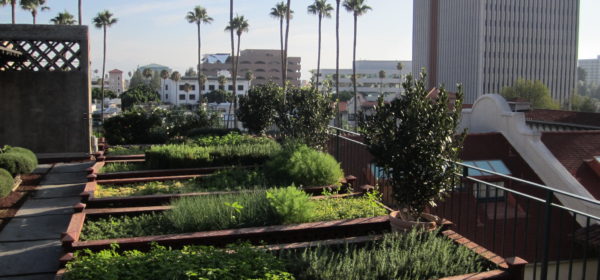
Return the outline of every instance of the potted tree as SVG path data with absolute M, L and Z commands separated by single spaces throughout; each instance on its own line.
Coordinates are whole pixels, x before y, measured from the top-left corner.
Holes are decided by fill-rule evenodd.
M 466 133 L 457 134 L 456 129 L 459 123 L 462 104 L 462 89 L 460 85 L 455 101 L 451 102 L 447 92 L 442 88 L 430 95 L 425 87 L 426 74 L 423 70 L 416 81 L 410 74 L 403 84 L 405 95 L 386 104 L 381 96 L 373 114 L 369 116 L 361 116 L 361 131 L 369 150 L 374 157 L 374 163 L 384 169 L 387 184 L 391 185 L 395 206 L 401 210 L 390 213 L 390 220 L 393 230 L 405 230 L 416 226 L 431 230 L 440 224 L 440 219 L 424 212 L 428 206 L 435 206 L 435 200 L 440 199 L 452 188 L 455 182 L 457 169 L 451 161 L 457 160 Z

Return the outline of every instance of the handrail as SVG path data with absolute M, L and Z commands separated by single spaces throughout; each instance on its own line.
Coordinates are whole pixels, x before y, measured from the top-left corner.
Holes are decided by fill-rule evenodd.
M 329 126 L 327 127 L 335 130 L 338 130 L 346 133 L 353 134 L 358 136 L 362 135 L 361 134 L 354 131 L 352 131 L 336 127 L 332 126 L 327 125 Z

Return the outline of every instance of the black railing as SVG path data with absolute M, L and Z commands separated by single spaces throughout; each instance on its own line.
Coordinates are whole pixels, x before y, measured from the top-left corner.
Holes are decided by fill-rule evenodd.
M 600 279 L 600 216 L 600 201 L 545 186 L 541 184 L 458 162 L 451 162 L 464 171 L 457 174 L 457 184 L 444 200 L 437 202 L 437 206 L 429 209 L 430 212 L 453 222 L 455 231 L 495 253 L 505 258 L 518 256 L 530 262 L 525 272 L 526 279 Z M 382 193 L 385 205 L 394 206 L 391 188 L 385 183 L 385 177 L 381 169 L 373 164 L 373 158 L 362 141 L 360 134 L 331 126 L 328 150 L 341 164 L 344 171 L 357 177 L 359 184 L 377 185 Z M 469 176 L 470 170 L 482 172 L 485 176 Z

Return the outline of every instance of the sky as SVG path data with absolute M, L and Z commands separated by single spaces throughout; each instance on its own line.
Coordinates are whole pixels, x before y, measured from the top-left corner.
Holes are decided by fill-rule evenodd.
M 228 53 L 230 49 L 229 33 L 224 32 L 229 16 L 229 0 L 84 0 L 84 24 L 90 24 L 92 69 L 101 69 L 102 55 L 102 32 L 91 25 L 92 19 L 99 11 L 110 10 L 119 22 L 108 30 L 107 71 L 116 68 L 126 72 L 134 70 L 138 66 L 154 63 L 165 65 L 182 72 L 189 67 L 195 67 L 197 59 L 197 39 L 196 26 L 185 21 L 185 14 L 198 4 L 205 7 L 214 21 L 209 25 L 202 25 L 202 53 Z M 358 19 L 357 60 L 411 60 L 412 50 L 412 0 L 366 0 L 372 10 Z M 242 35 L 241 49 L 279 49 L 279 21 L 269 16 L 270 10 L 279 0 L 235 0 L 234 12 L 247 18 L 250 25 L 249 32 Z M 309 79 L 309 70 L 317 68 L 317 16 L 306 13 L 306 8 L 313 0 L 292 0 L 292 8 L 295 12 L 290 25 L 289 56 L 300 56 L 302 60 L 302 79 Z M 600 53 L 600 2 L 596 0 L 581 0 L 578 58 L 596 58 Z M 341 11 L 340 26 L 340 39 L 341 43 L 340 68 L 351 68 L 352 60 L 353 18 L 347 11 Z M 335 17 L 323 20 L 322 68 L 335 68 Z M 77 17 L 77 0 L 46 0 L 47 5 L 52 9 L 38 13 L 37 23 L 49 23 L 50 19 L 65 10 Z M 32 23 L 31 13 L 19 9 L 17 13 L 17 23 Z M 10 19 L 10 6 L 0 7 L 0 23 L 8 23 Z M 331 5 L 335 5 L 335 0 L 330 0 Z

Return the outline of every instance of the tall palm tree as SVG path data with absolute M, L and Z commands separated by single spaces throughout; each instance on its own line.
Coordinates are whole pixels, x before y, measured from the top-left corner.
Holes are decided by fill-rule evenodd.
M 356 65 L 356 58 L 357 26 L 357 22 L 358 16 L 364 15 L 367 11 L 371 10 L 371 7 L 365 4 L 366 0 L 345 0 L 343 4 L 344 8 L 349 12 L 353 13 L 354 23 L 354 30 L 353 53 L 353 74 L 352 78 L 354 95 L 355 103 L 354 101 L 354 106 L 355 120 L 354 125 L 355 131 L 359 122 L 356 119 L 358 101 L 357 96 L 357 88 Z
M 55 17 L 50 20 L 53 24 L 58 25 L 73 25 L 75 22 L 74 16 L 66 11 L 62 12 L 61 12 Z
M 78 21 L 79 25 L 82 25 L 82 0 L 78 0 Z
M 202 91 L 207 80 L 207 76 L 204 74 L 200 74 L 198 75 L 199 87 L 199 103 L 201 103 L 203 102 L 202 95 Z
M 223 90 L 227 90 L 225 88 L 225 83 L 226 85 L 227 80 L 226 76 L 222 75 L 221 75 L 217 77 L 217 81 L 219 85 L 219 89 Z
M 323 18 L 331 18 L 331 12 L 334 8 L 325 0 L 315 0 L 314 3 L 308 6 L 308 13 L 313 14 L 318 16 L 318 57 L 317 64 L 316 81 L 315 86 L 318 90 L 319 82 L 320 71 L 321 51 L 321 27 Z
M 4 6 L 9 4 L 11 5 L 12 13 L 12 24 L 15 24 L 16 22 L 16 8 L 17 0 L 0 0 L 0 6 Z
M 153 70 L 149 68 L 145 68 L 142 73 L 142 75 L 145 79 L 146 77 L 146 81 L 150 86 L 151 79 L 153 75 Z
M 171 81 L 172 79 L 175 83 L 175 87 L 176 91 L 175 97 L 176 105 L 178 105 L 179 96 L 178 93 L 178 87 L 179 89 L 178 82 L 179 82 L 181 78 L 181 74 L 177 71 L 174 71 L 171 75 Z
M 161 87 L 161 92 L 164 93 L 166 81 L 166 79 L 168 79 L 170 75 L 168 70 L 164 69 L 160 72 L 160 76 L 163 81 L 163 83 Z M 163 96 L 165 95 L 163 94 L 162 94 Z
M 34 26 L 36 23 L 36 18 L 38 13 L 38 9 L 41 11 L 51 10 L 50 9 L 47 5 L 46 7 L 45 4 L 46 0 L 21 0 L 21 5 L 22 9 L 29 11 L 32 15 Z
M 201 6 L 197 6 L 185 16 L 189 23 L 195 23 L 197 26 L 198 48 L 198 62 L 197 66 L 198 76 L 197 74 L 199 89 L 199 100 L 201 103 L 202 97 L 202 93 L 200 85 L 202 84 L 200 80 L 200 76 L 202 75 L 201 60 L 201 23 L 209 24 L 213 21 L 212 17 L 208 16 L 206 9 Z
M 336 107 L 336 126 L 341 127 L 340 111 L 339 104 L 339 61 L 340 51 L 339 28 L 340 8 L 340 4 L 341 0 L 336 0 L 336 70 L 335 74 L 336 96 L 336 100 L 338 101 Z
M 380 90 L 380 94 L 384 93 L 383 92 L 382 90 L 383 84 L 383 80 L 386 76 L 386 72 L 384 70 L 380 70 L 378 74 L 380 80 L 380 84 L 379 86 Z
M 236 73 L 236 62 L 238 58 L 235 57 L 235 48 L 234 33 L 234 29 L 232 28 L 228 31 L 230 31 L 231 51 L 231 72 L 232 74 Z M 229 21 L 230 25 L 232 23 L 234 19 L 233 14 L 233 9 L 234 1 L 230 0 L 230 6 Z M 233 74 L 232 77 L 234 82 L 233 82 L 235 85 L 237 77 Z M 229 128 L 229 119 L 227 122 L 227 128 Z M 231 110 L 231 103 L 230 105 L 230 112 Z M 234 96 L 235 98 L 235 93 Z
M 291 0 L 287 0 L 286 11 L 286 18 L 285 16 L 286 24 L 285 41 L 284 62 L 284 67 L 283 84 L 284 94 L 286 91 L 287 79 L 288 59 L 288 48 L 289 28 L 289 22 L 291 18 Z
M 284 50 L 284 41 L 283 26 L 284 20 L 286 17 L 287 11 L 287 7 L 286 5 L 283 1 L 276 4 L 275 7 L 271 8 L 271 10 L 270 15 L 275 18 L 279 20 L 280 30 L 280 43 L 281 63 L 282 83 L 285 83 L 284 68 L 285 59 L 284 56 L 285 55 Z M 290 16 L 292 16 L 293 12 L 294 11 L 290 11 Z
M 399 72 L 400 71 L 399 75 L 400 81 L 400 85 L 403 81 L 402 80 L 402 74 L 401 72 L 403 68 L 403 66 L 402 62 L 398 62 L 396 66 L 396 68 Z
M 247 19 L 243 16 L 236 16 L 230 23 L 226 28 L 226 30 L 235 30 L 237 37 L 237 51 L 235 57 L 239 57 L 240 54 L 241 38 L 242 33 L 249 31 L 249 25 Z M 233 112 L 234 116 L 234 127 L 237 128 L 237 116 L 235 116 L 235 112 L 237 108 L 237 98 L 236 89 L 238 60 L 237 58 L 233 68 L 232 80 L 233 88 L 233 98 L 234 108 Z
M 107 10 L 98 13 L 93 20 L 95 27 L 103 30 L 103 54 L 102 73 L 102 77 L 106 76 L 105 75 L 106 56 L 107 36 L 107 29 L 113 25 L 117 23 L 118 19 L 113 17 L 113 14 Z M 104 116 L 103 111 L 104 113 L 104 80 L 101 85 L 102 102 L 101 103 L 101 122 L 103 123 Z

